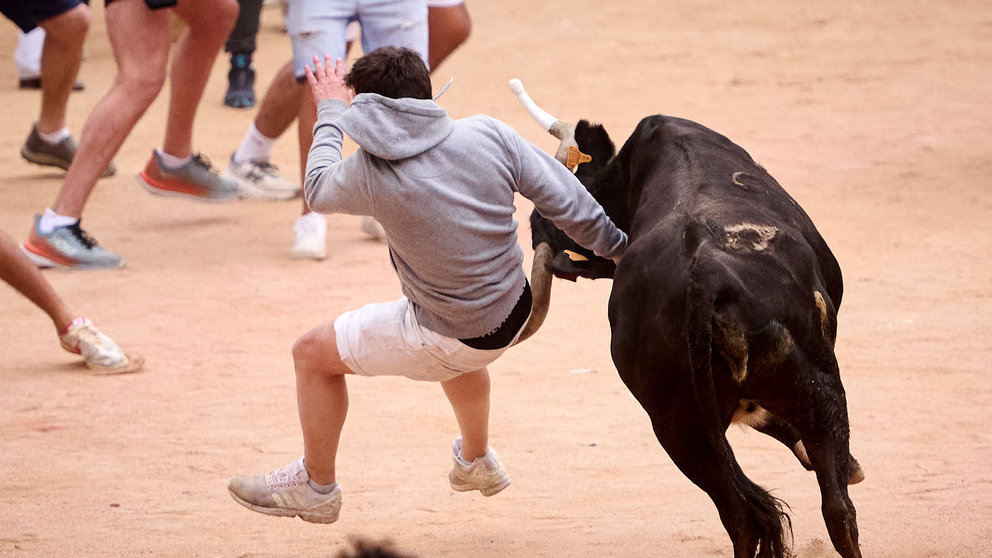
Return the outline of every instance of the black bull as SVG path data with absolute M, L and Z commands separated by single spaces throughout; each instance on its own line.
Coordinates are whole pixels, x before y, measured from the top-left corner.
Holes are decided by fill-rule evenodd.
M 835 549 L 844 557 L 860 557 L 856 513 L 846 486 L 864 478 L 849 450 L 849 427 L 845 395 L 833 349 L 843 288 L 840 266 L 807 215 L 782 187 L 737 144 L 698 123 L 672 117 L 654 116 L 643 119 L 618 154 L 603 128 L 580 121 L 575 136 L 580 150 L 593 156 L 593 162 L 579 167 L 577 174 L 615 223 L 629 235 L 629 245 L 618 267 L 580 247 L 535 212 L 531 218 L 535 246 L 546 241 L 557 255 L 547 268 L 560 277 L 614 278 L 609 305 L 612 357 L 624 383 L 650 416 L 656 437 L 682 472 L 710 496 L 732 541 L 735 557 L 789 556 L 786 534 L 792 530 L 782 502 L 748 479 L 740 469 L 724 433 L 732 421 L 741 420 L 785 443 L 807 468 L 815 471 L 821 494 L 823 516 Z M 566 256 L 564 248 L 588 258 Z

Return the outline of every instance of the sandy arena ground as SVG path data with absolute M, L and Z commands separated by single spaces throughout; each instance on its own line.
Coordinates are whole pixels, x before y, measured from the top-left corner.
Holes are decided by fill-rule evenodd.
M 163 92 L 116 156 L 118 176 L 100 181 L 84 213 L 84 227 L 128 262 L 122 271 L 45 274 L 73 307 L 95 319 L 130 352 L 147 357 L 145 372 L 125 377 L 89 377 L 77 359 L 60 350 L 47 317 L 8 288 L 0 294 L 0 556 L 333 556 L 354 537 L 392 540 L 402 549 L 425 557 L 731 556 L 730 543 L 708 498 L 680 474 L 654 439 L 645 415 L 618 379 L 608 353 L 607 282 L 557 283 L 550 317 L 540 334 L 493 364 L 492 440 L 513 475 L 514 485 L 494 499 L 452 492 L 446 481 L 456 424 L 439 386 L 396 379 L 352 379 L 351 410 L 338 461 L 346 503 L 339 523 L 325 527 L 251 513 L 231 500 L 226 479 L 282 466 L 301 453 L 290 348 L 299 333 L 363 303 L 391 299 L 400 293 L 383 246 L 360 233 L 358 217 L 330 216 L 330 257 L 323 263 L 290 260 L 291 227 L 300 202 L 200 204 L 150 196 L 132 178 L 162 138 L 167 97 Z M 849 400 L 853 449 L 868 477 L 852 489 L 865 557 L 972 557 L 992 555 L 992 386 L 992 262 L 992 192 L 992 15 L 986 2 L 721 2 L 469 0 L 475 25 L 472 37 L 434 76 L 436 87 L 457 78 L 440 103 L 456 118 L 482 111 L 504 120 L 547 151 L 554 147 L 507 91 L 507 79 L 519 76 L 535 99 L 560 118 L 602 121 L 619 145 L 643 116 L 659 112 L 691 118 L 728 135 L 768 168 L 809 213 L 841 263 L 846 281 L 837 348 Z M 38 93 L 18 90 L 10 57 L 0 64 L 0 227 L 22 241 L 35 214 L 53 201 L 64 174 L 28 164 L 17 153 L 37 113 Z M 745 473 L 791 505 L 796 552 L 802 557 L 834 556 L 820 515 L 817 485 L 784 448 L 762 435 L 733 427 L 729 434 Z M 223 167 L 255 112 L 222 107 L 228 61 L 219 57 L 198 115 L 195 145 Z M 76 134 L 115 74 L 100 3 L 96 2 L 81 78 L 88 87 L 71 98 L 70 126 Z M 277 9 L 265 9 L 257 61 L 259 96 L 290 51 Z M 294 135 L 280 139 L 274 158 L 288 176 L 298 178 Z M 0 53 L 14 51 L 15 27 L 0 24 Z M 528 201 L 519 202 L 520 241 L 529 248 Z

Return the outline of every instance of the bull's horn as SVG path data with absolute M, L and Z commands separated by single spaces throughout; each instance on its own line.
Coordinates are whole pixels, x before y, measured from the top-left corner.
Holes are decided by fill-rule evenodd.
M 572 171 L 578 164 L 590 161 L 591 157 L 580 152 L 574 137 L 575 130 L 574 126 L 556 118 L 539 107 L 527 93 L 519 79 L 514 78 L 509 81 L 509 87 L 527 111 L 542 128 L 561 141 L 560 145 L 554 157 Z
M 516 343 L 518 343 L 532 336 L 542 325 L 547 315 L 550 303 L 552 281 L 553 277 L 546 267 L 547 263 L 551 261 L 554 255 L 549 243 L 543 242 L 535 248 L 530 281 L 533 300 L 531 313 Z

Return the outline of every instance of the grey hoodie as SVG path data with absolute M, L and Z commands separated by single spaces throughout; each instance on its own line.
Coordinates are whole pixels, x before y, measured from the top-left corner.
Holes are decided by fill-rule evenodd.
M 442 335 L 462 339 L 482 336 L 494 330 L 507 318 L 524 287 L 523 252 L 517 242 L 514 200 L 515 191 L 530 199 L 541 214 L 550 219 L 578 243 L 605 257 L 618 258 L 626 246 L 626 235 L 615 227 L 581 183 L 560 163 L 526 141 L 504 123 L 484 115 L 454 120 L 433 101 L 408 98 L 393 99 L 374 94 L 359 94 L 350 105 L 334 100 L 321 101 L 306 170 L 305 197 L 313 211 L 373 216 L 387 233 L 390 256 L 406 297 L 413 303 L 419 324 Z M 343 133 L 347 133 L 360 147 L 354 155 L 342 160 Z

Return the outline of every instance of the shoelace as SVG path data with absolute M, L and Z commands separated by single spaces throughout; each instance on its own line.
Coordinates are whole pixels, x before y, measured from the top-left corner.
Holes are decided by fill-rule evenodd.
M 195 165 L 204 168 L 209 172 L 213 172 L 214 168 L 210 160 L 204 155 L 198 152 L 193 154 L 192 155 L 191 163 Z
M 299 461 L 295 461 L 281 469 L 274 471 L 273 479 L 276 484 L 288 484 L 297 480 L 297 476 L 299 472 Z
M 98 336 L 90 326 L 84 326 L 76 329 L 74 332 L 77 338 L 77 348 L 81 348 L 84 344 L 88 344 L 91 346 L 101 346 L 102 344 Z
M 80 222 L 67 226 L 66 226 L 76 239 L 84 245 L 86 249 L 91 249 L 98 245 L 96 239 L 80 228 Z
M 268 176 L 278 176 L 278 167 L 270 162 L 268 161 L 252 161 L 253 165 L 251 174 L 255 177 Z

